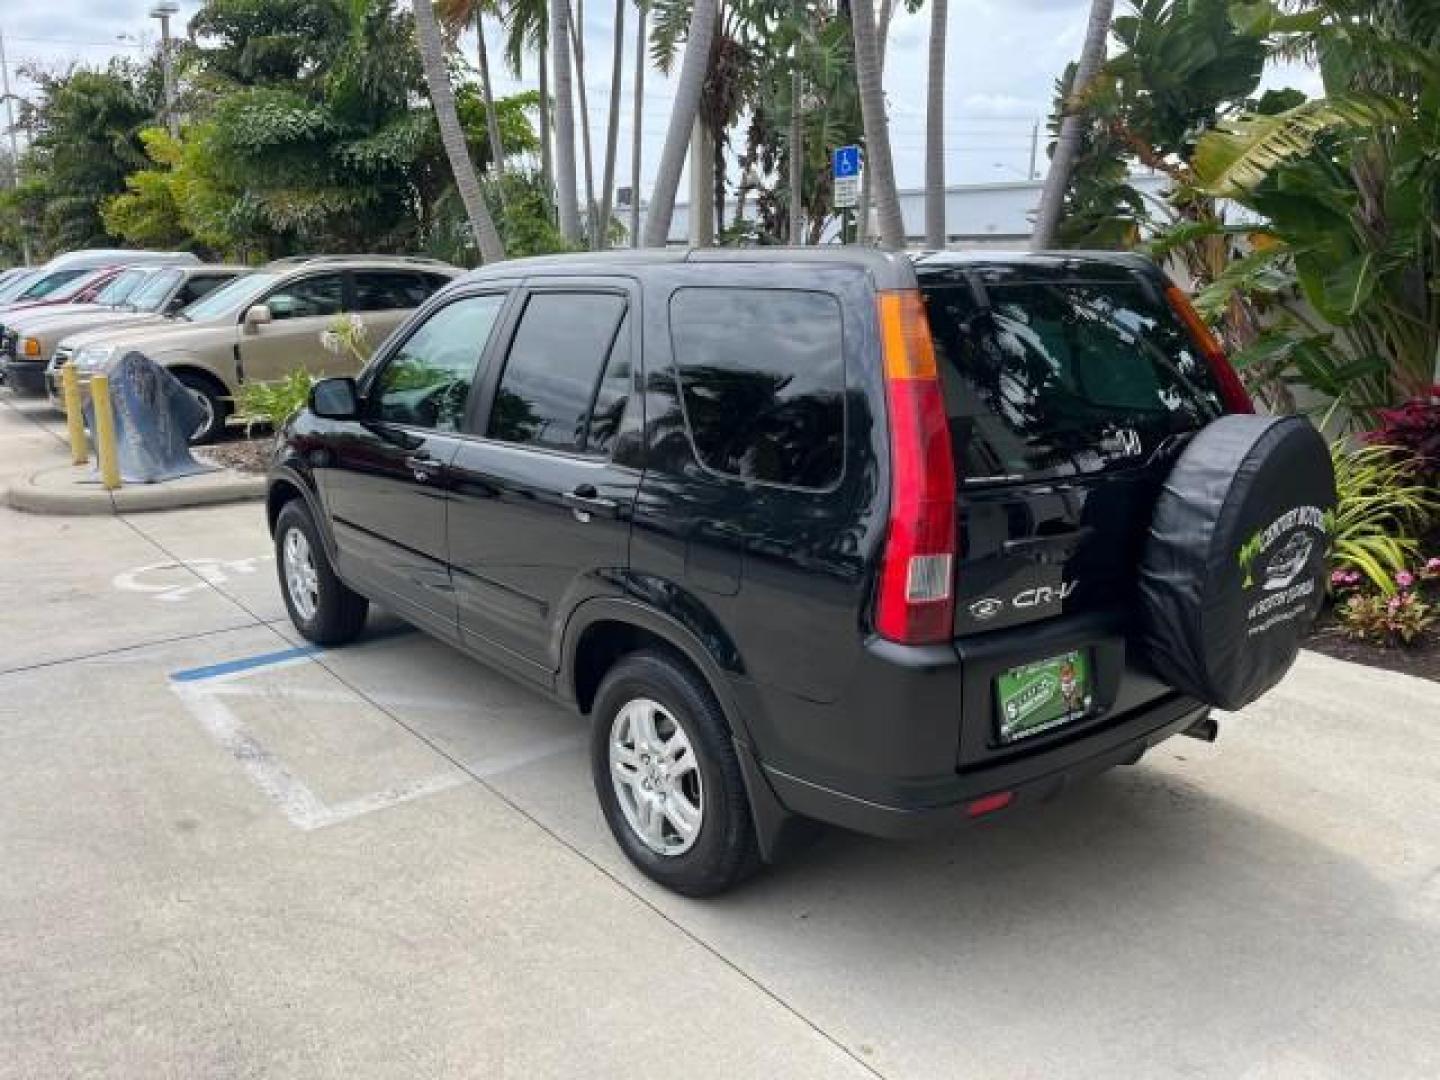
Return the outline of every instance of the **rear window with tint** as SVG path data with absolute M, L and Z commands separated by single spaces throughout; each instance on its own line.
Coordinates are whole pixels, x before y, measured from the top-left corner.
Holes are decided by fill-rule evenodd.
M 747 480 L 814 490 L 830 489 L 840 481 L 843 466 L 845 378 L 840 309 L 836 297 L 815 291 L 708 288 L 678 289 L 670 303 L 672 341 L 686 420 L 700 461 L 711 470 Z
M 923 289 L 937 351 L 959 474 L 971 482 L 1095 472 L 1139 465 L 1170 436 L 1196 430 L 1224 410 L 1211 370 L 1169 308 L 1138 282 L 1059 281 L 987 285 L 987 307 L 965 285 L 942 285 Z

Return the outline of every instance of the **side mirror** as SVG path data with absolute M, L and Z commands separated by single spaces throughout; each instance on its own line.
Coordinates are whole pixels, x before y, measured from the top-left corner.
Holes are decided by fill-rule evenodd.
M 270 308 L 263 304 L 257 304 L 246 310 L 244 318 L 244 326 L 248 332 L 256 332 L 262 326 L 271 323 L 273 318 Z
M 356 381 L 349 377 L 331 377 L 316 382 L 312 388 L 309 397 L 309 409 L 317 417 L 334 420 L 355 420 L 359 414 L 359 397 Z

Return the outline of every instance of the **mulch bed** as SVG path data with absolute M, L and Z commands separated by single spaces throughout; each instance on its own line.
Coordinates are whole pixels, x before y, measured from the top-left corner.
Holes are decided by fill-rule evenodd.
M 203 461 L 246 474 L 262 474 L 267 471 L 274 442 L 273 437 L 268 436 L 259 438 L 239 438 L 195 449 L 195 456 Z
M 1327 610 L 1321 617 L 1305 645 L 1312 650 L 1336 658 L 1440 682 L 1440 635 L 1433 631 L 1423 637 L 1414 645 L 1407 648 L 1379 646 L 1354 640 L 1346 636 L 1332 612 Z

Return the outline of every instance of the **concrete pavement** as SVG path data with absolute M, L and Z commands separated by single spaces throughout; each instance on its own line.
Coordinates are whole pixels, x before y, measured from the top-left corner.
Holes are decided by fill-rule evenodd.
M 0 1076 L 496 1076 L 1271 1077 L 1436 1076 L 1440 1062 L 1440 691 L 1433 685 L 1308 654 L 1279 691 L 1223 725 L 1214 747 L 1181 739 L 1052 803 L 933 843 L 896 845 L 837 833 L 728 898 L 702 903 L 671 897 L 631 871 L 606 834 L 591 792 L 580 720 L 381 614 L 359 645 L 323 654 L 301 648 L 283 615 L 260 508 L 245 505 L 102 519 L 35 518 L 0 508 L 0 784 L 7 795 L 0 836 Z M 0 393 L 0 474 L 40 467 L 63 448 L 43 414 L 23 415 Z

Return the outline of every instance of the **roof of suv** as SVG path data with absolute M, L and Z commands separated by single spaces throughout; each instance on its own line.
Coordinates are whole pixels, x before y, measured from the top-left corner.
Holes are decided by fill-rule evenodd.
M 1052 270 L 1082 266 L 1134 272 L 1154 265 L 1144 256 L 1124 252 L 1094 251 L 1007 252 L 985 251 L 942 251 L 893 253 L 870 247 L 833 245 L 817 247 L 766 247 L 679 249 L 637 249 L 541 256 L 503 261 L 468 272 L 467 280 L 534 274 L 577 274 L 612 271 L 618 267 L 637 268 L 683 264 L 784 264 L 807 263 L 856 266 L 869 272 L 877 288 L 903 288 L 915 286 L 914 274 L 976 268 L 1026 265 Z

